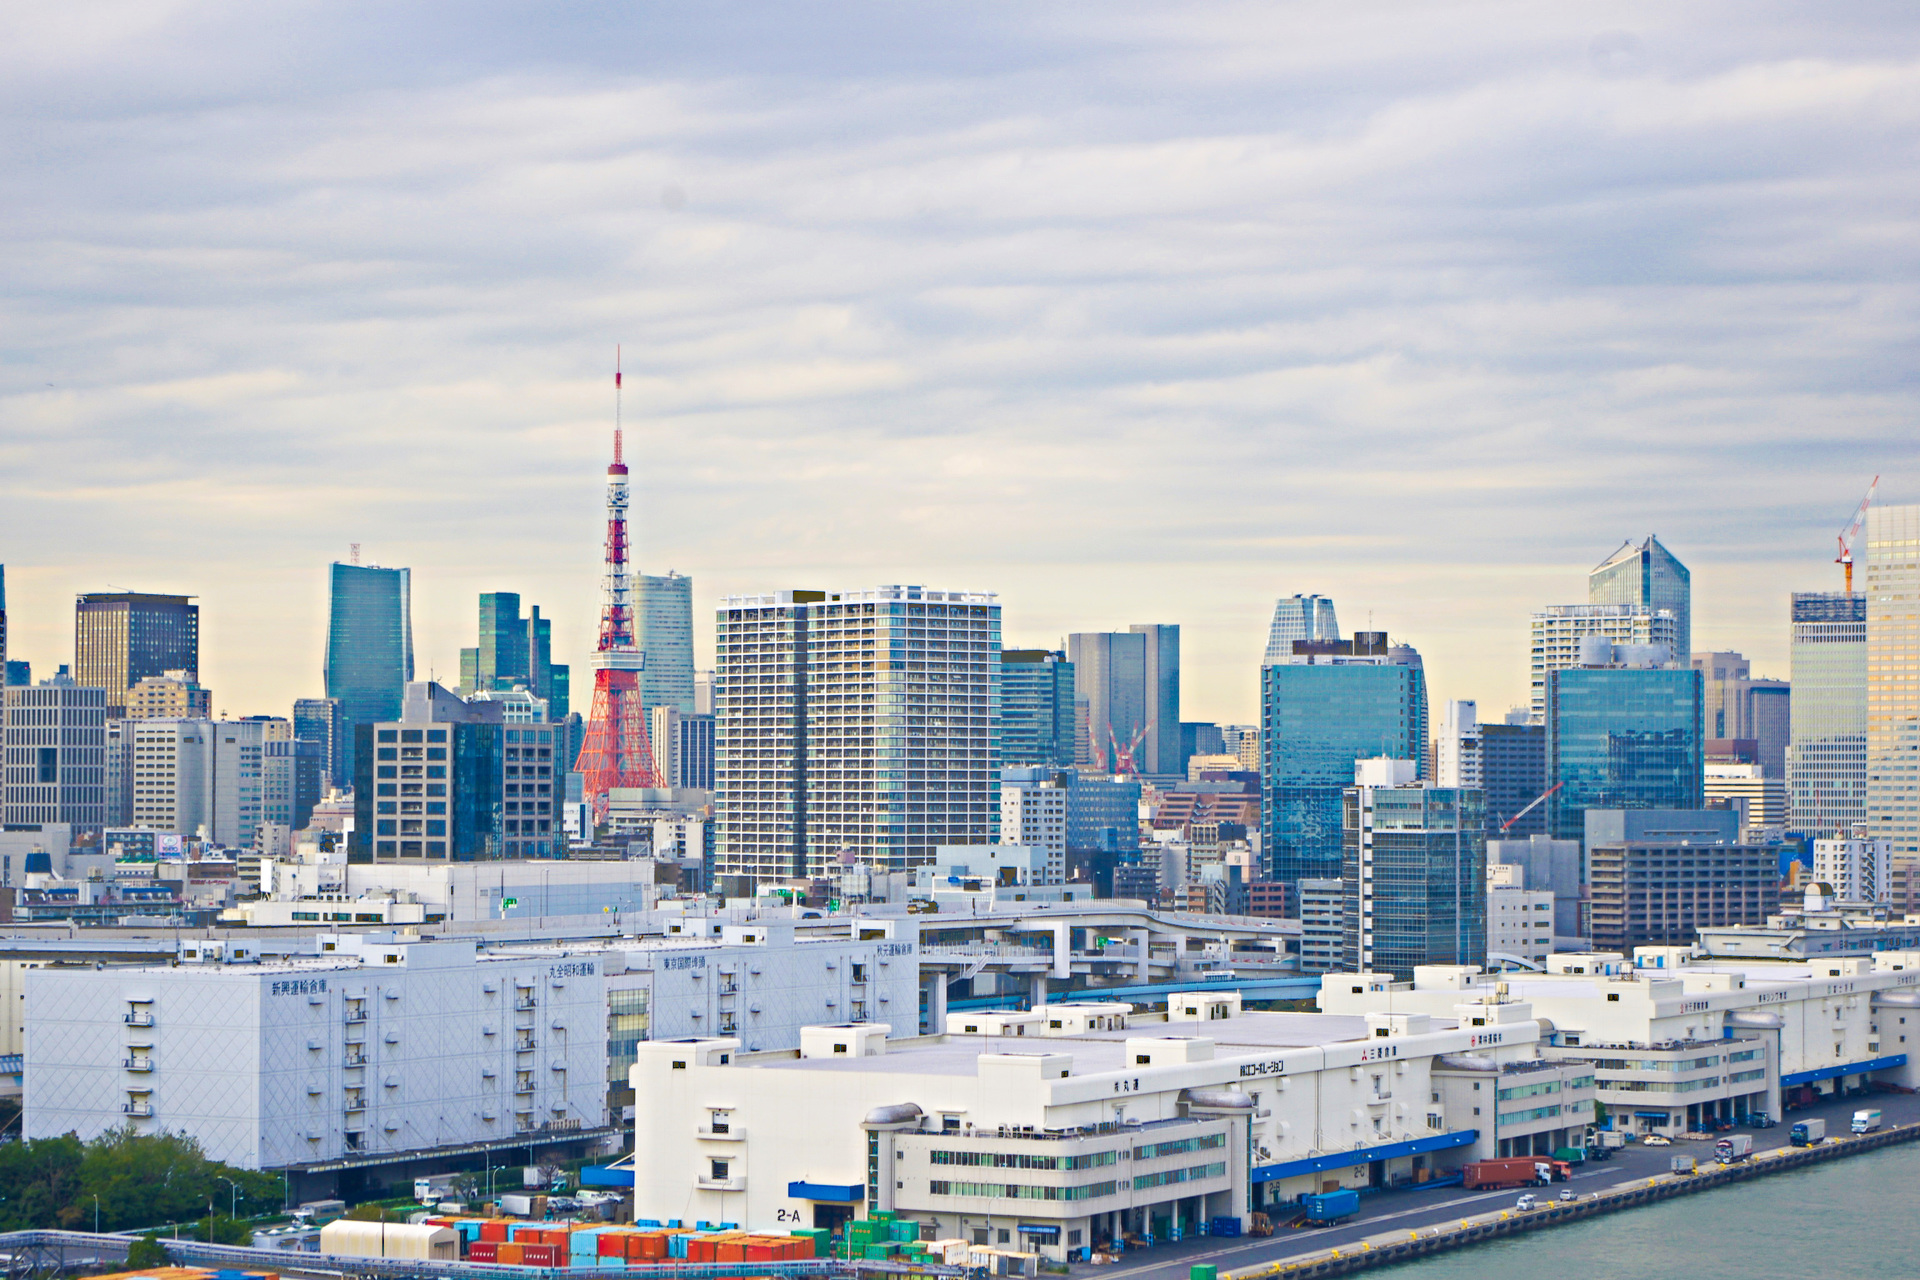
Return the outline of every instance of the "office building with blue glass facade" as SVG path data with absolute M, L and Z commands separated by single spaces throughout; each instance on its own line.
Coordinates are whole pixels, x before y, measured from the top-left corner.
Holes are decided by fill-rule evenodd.
M 1704 802 L 1703 682 L 1698 671 L 1667 666 L 1586 666 L 1548 673 L 1545 745 L 1550 783 L 1561 788 L 1548 800 L 1550 834 L 1557 839 L 1583 839 L 1586 812 L 1591 809 L 1700 809 Z
M 1074 763 L 1075 667 L 1062 652 L 1033 649 L 1004 650 L 1001 655 L 1001 759 L 1005 765 L 1045 765 L 1070 766 Z
M 1406 785 L 1367 785 L 1345 790 L 1341 879 L 1343 899 L 1341 967 L 1350 972 L 1388 972 L 1408 980 L 1418 965 L 1484 965 L 1487 951 L 1486 833 L 1483 798 L 1479 789 Z M 1404 766 L 1411 773 L 1410 762 L 1377 762 Z
M 413 679 L 413 656 L 410 614 L 410 570 L 337 563 L 331 565 L 329 623 L 325 664 L 325 696 L 339 701 L 342 734 L 340 772 L 348 778 L 356 777 L 357 726 L 399 719 L 406 684 Z
M 1384 632 L 1359 632 L 1349 641 L 1296 641 L 1289 661 L 1262 667 L 1261 773 L 1262 777 L 1262 856 L 1267 878 L 1292 884 L 1303 878 L 1331 878 L 1340 875 L 1343 830 L 1342 795 L 1354 782 L 1355 762 L 1379 756 L 1425 763 L 1428 728 L 1427 692 L 1418 655 L 1409 646 L 1389 646 Z

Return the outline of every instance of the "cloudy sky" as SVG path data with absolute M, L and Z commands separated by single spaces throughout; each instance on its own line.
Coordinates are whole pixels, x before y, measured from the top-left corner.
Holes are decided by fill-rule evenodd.
M 1788 591 L 1838 588 L 1832 541 L 1875 472 L 1885 501 L 1920 501 L 1915 423 L 1920 16 L 1909 4 L 984 4 L 632 5 L 105 3 L 0 8 L 0 540 L 18 656 L 41 672 L 72 657 L 71 595 L 112 586 L 201 597 L 204 678 L 227 713 L 276 713 L 320 690 L 325 566 L 358 541 L 368 562 L 413 567 L 419 669 L 453 677 L 480 590 L 518 589 L 557 619 L 559 647 L 578 662 L 592 639 L 614 344 L 624 344 L 643 567 L 692 574 L 705 649 L 710 606 L 726 592 L 904 582 L 999 591 L 1010 644 L 1147 621 L 1183 624 L 1187 718 L 1246 721 L 1273 596 L 1331 593 L 1348 630 L 1371 622 L 1423 650 L 1437 697 L 1479 697 L 1484 713 L 1524 699 L 1527 610 L 1584 598 L 1584 572 L 1627 538 L 1656 533 L 1694 570 L 1696 647 L 1736 647 L 1784 677 Z

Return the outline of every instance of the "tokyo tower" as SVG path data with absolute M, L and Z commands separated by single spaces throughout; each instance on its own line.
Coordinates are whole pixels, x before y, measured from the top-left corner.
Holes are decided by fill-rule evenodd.
M 621 375 L 616 348 L 616 422 L 612 463 L 607 470 L 607 524 L 602 612 L 597 649 L 593 659 L 596 674 L 590 718 L 575 769 L 583 774 L 584 796 L 592 805 L 596 823 L 605 819 L 611 788 L 655 788 L 665 786 L 651 752 L 641 689 L 645 655 L 638 645 L 628 564 L 628 469 L 622 460 Z

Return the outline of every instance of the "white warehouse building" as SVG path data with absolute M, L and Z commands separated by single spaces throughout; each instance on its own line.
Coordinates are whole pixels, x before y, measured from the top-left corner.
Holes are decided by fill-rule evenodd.
M 1156 1240 L 1190 1234 L 1215 1218 L 1240 1218 L 1308 1191 L 1414 1182 L 1478 1153 L 1476 1126 L 1439 1101 L 1446 1054 L 1457 1071 L 1494 1070 L 1534 1058 L 1539 1027 L 1522 1007 L 1472 1008 L 1455 1020 L 1412 1015 L 1243 1014 L 1231 993 L 1175 993 L 1168 1018 L 1132 1016 L 1124 1005 L 1050 1005 L 1028 1013 L 950 1014 L 945 1035 L 893 1038 L 884 1024 L 807 1027 L 797 1051 L 751 1053 L 737 1037 L 704 1036 L 639 1045 L 633 1070 L 636 1216 L 737 1222 L 749 1227 L 824 1226 L 883 1209 L 910 1216 L 935 1235 L 1066 1257 L 1123 1233 Z

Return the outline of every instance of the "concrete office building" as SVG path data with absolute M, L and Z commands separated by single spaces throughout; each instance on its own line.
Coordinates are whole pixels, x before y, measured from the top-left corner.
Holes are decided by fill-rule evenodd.
M 1103 771 L 1179 776 L 1183 771 L 1180 744 L 1179 626 L 1149 624 L 1132 626 L 1126 633 L 1076 633 L 1069 635 L 1067 655 L 1073 666 L 1077 700 L 1087 705 L 1090 758 L 1076 763 Z
M 1074 729 L 1075 667 L 1062 652 L 1034 649 L 1004 650 L 1001 655 L 1001 759 L 1005 765 L 1074 765 Z
M 476 955 L 472 940 L 401 941 L 374 935 L 317 935 L 313 955 L 243 964 L 244 943 L 205 943 L 206 962 L 157 967 L 35 970 L 27 976 L 26 1137 L 41 1138 L 73 1132 L 88 1140 L 128 1123 L 140 1133 L 185 1132 L 199 1141 L 209 1157 L 245 1168 L 286 1171 L 297 1200 L 351 1169 L 401 1168 L 434 1158 L 494 1149 L 523 1161 L 528 1147 L 606 1135 L 607 1024 L 604 979 L 598 960 Z
M 1478 727 L 1479 769 L 1486 810 L 1489 838 L 1521 839 L 1546 833 L 1549 810 L 1545 804 L 1535 804 L 1548 789 L 1544 724 L 1484 723 Z
M 321 744 L 289 737 L 269 737 L 262 745 L 262 822 L 284 827 L 290 832 L 304 829 L 323 794 L 323 753 Z
M 1779 905 L 1779 858 L 1777 846 L 1742 842 L 1735 813 L 1727 810 L 1596 810 L 1587 810 L 1585 836 L 1591 936 L 1595 949 L 1621 952 L 1640 945 L 1689 946 L 1700 929 L 1763 924 Z
M 1678 649 L 1679 619 L 1668 609 L 1644 609 L 1632 604 L 1597 604 L 1553 606 L 1532 613 L 1530 626 L 1531 684 L 1531 724 L 1545 723 L 1548 673 L 1581 665 L 1581 643 L 1591 637 L 1600 637 L 1614 645 L 1641 650 L 1664 645 L 1669 663 Z
M 640 690 L 644 707 L 667 706 L 682 714 L 695 714 L 694 670 L 691 578 L 670 570 L 666 575 L 635 574 L 635 610 L 639 625 L 639 645 L 647 657 Z
M 541 858 L 564 856 L 565 842 L 558 807 L 564 795 L 565 753 L 555 725 L 507 725 L 499 702 L 465 701 L 431 681 L 408 684 L 401 719 L 356 726 L 355 824 L 350 847 L 355 860 Z
M 1703 803 L 1704 744 L 1701 735 L 1701 678 L 1697 671 L 1668 667 L 1655 661 L 1637 664 L 1643 653 L 1590 639 L 1584 656 L 1590 664 L 1548 673 L 1546 739 L 1550 785 L 1561 787 L 1548 801 L 1550 833 L 1560 839 L 1581 839 L 1588 809 L 1699 809 Z
M 1704 733 L 1708 739 L 1754 739 L 1750 662 L 1738 652 L 1715 652 L 1691 654 L 1691 667 L 1702 674 Z
M 399 718 L 407 684 L 414 679 L 410 602 L 410 570 L 334 563 L 330 567 L 330 612 L 325 667 L 325 696 L 339 702 L 342 730 L 339 769 L 343 778 L 357 778 L 356 727 Z
M 673 723 L 673 772 L 669 777 L 676 788 L 709 791 L 714 789 L 715 745 L 715 718 L 710 714 L 676 714 Z
M 1484 813 L 1477 789 L 1432 787 L 1416 783 L 1414 762 L 1407 760 L 1362 760 L 1355 765 L 1355 785 L 1344 793 L 1342 876 L 1344 898 L 1342 964 L 1348 970 L 1393 972 L 1410 976 L 1416 966 L 1435 964 L 1484 965 L 1487 939 L 1487 898 Z
M 1881 903 L 1889 901 L 1892 895 L 1892 842 L 1867 838 L 1863 827 L 1856 836 L 1814 840 L 1812 874 L 1815 882 L 1831 886 L 1832 896 L 1847 902 Z
M 1258 725 L 1222 725 L 1221 729 L 1222 745 L 1224 751 L 1237 757 L 1242 771 L 1258 773 L 1261 767 L 1260 744 L 1260 729 Z
M 1330 597 L 1298 594 L 1277 599 L 1262 664 L 1283 663 L 1291 660 L 1294 640 L 1333 642 L 1341 639 L 1333 602 Z
M 260 823 L 266 819 L 267 778 L 266 757 L 269 735 L 285 743 L 289 722 L 266 719 L 236 720 L 157 719 L 121 721 L 121 757 L 131 778 L 129 811 L 130 825 L 192 838 L 203 838 L 228 847 L 251 847 Z
M 1003 770 L 1001 791 L 1000 840 L 1002 844 L 1037 847 L 1046 851 L 1045 873 L 1036 884 L 1063 884 L 1067 881 L 1068 817 L 1072 780 L 1068 775 L 1054 774 L 1039 780 L 1011 779 L 1007 775 L 1023 771 Z
M 1920 505 L 1871 507 L 1866 520 L 1867 686 L 1867 820 L 1869 837 L 1891 842 L 1895 864 L 1920 861 L 1920 683 L 1910 676 L 1920 664 Z
M 1337 877 L 1298 880 L 1297 889 L 1301 925 L 1300 968 L 1302 973 L 1311 974 L 1330 972 L 1341 968 L 1345 933 L 1345 894 L 1343 881 Z
M 1792 690 L 1789 682 L 1769 679 L 1756 679 L 1749 682 L 1748 692 L 1759 763 L 1770 778 L 1786 779 L 1786 757 L 1792 734 Z
M 126 693 L 125 718 L 138 719 L 212 719 L 212 693 L 198 684 L 192 671 L 172 670 L 157 676 L 150 676 L 137 681 Z
M 81 594 L 76 600 L 74 680 L 78 685 L 105 689 L 111 719 L 123 716 L 127 693 L 138 681 L 173 670 L 199 671 L 199 610 L 190 597 L 126 592 Z
M 1552 928 L 1555 950 L 1587 950 L 1586 900 L 1582 840 L 1556 840 L 1540 833 L 1521 839 L 1488 839 L 1487 856 L 1491 876 L 1493 867 L 1513 867 L 1516 887 L 1551 893 L 1553 902 Z
M 1262 858 L 1268 879 L 1291 883 L 1303 878 L 1330 878 L 1340 873 L 1343 792 L 1352 785 L 1355 761 L 1376 756 L 1423 761 L 1427 736 L 1427 697 L 1423 671 L 1404 646 L 1390 648 L 1385 632 L 1358 632 L 1350 642 L 1296 641 L 1290 661 L 1262 667 Z
M 1706 764 L 1703 771 L 1703 795 L 1707 805 L 1732 809 L 1739 814 L 1743 837 L 1754 841 L 1777 840 L 1785 834 L 1788 817 L 1788 791 L 1784 777 L 1768 776 L 1760 764 Z
M 1526 888 L 1525 867 L 1489 862 L 1487 892 L 1487 964 L 1497 967 L 1510 957 L 1535 967 L 1544 967 L 1547 957 L 1554 952 L 1554 923 L 1555 895 L 1551 890 Z
M 993 843 L 999 817 L 998 704 L 1000 661 L 1000 607 L 991 594 L 895 585 L 857 592 L 797 591 L 727 598 L 719 613 L 715 731 L 716 874 L 772 882 L 834 874 L 846 856 L 875 871 L 903 871 L 929 861 L 938 844 Z
M 31 686 L 9 685 L 0 694 L 0 811 L 7 827 L 65 824 L 95 832 L 106 824 L 108 802 L 106 736 L 108 690 L 78 684 L 63 674 Z
M 1588 574 L 1588 602 L 1597 605 L 1624 605 L 1653 613 L 1664 609 L 1673 613 L 1675 630 L 1671 652 L 1682 665 L 1692 652 L 1690 626 L 1690 571 L 1651 534 L 1638 546 L 1628 541 Z
M 1165 1021 L 1147 1021 L 1118 1007 L 1046 1006 L 1027 1013 L 949 1015 L 943 1036 L 895 1037 L 883 1026 L 807 1027 L 798 1053 L 751 1055 L 735 1036 L 642 1045 L 632 1075 L 636 1109 L 635 1215 L 833 1227 L 858 1212 L 898 1212 L 936 1234 L 1059 1258 L 1119 1235 L 1191 1235 L 1211 1220 L 1288 1204 L 1302 1190 L 1375 1185 L 1449 1166 L 1476 1138 L 1474 1125 L 1431 1101 L 1437 1057 L 1472 1052 L 1503 1062 L 1531 1058 L 1539 1027 L 1529 1018 L 1503 1021 L 1498 1036 L 1451 1018 L 1241 1013 L 1235 996 L 1176 992 Z
M 1796 832 L 1822 836 L 1848 830 L 1867 819 L 1867 597 L 1859 593 L 1794 593 L 1791 604 L 1792 683 L 1796 693 L 1791 718 L 1791 743 L 1787 759 L 1791 822 Z

